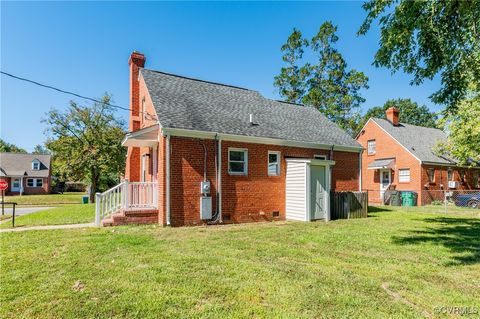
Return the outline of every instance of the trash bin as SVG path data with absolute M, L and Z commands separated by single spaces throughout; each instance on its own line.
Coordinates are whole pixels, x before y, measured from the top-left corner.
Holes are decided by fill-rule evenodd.
M 84 204 L 88 204 L 89 202 L 89 196 L 83 196 L 82 199 L 82 203 Z
M 403 192 L 402 193 L 402 206 L 408 206 L 406 207 L 416 206 L 417 200 L 417 193 L 412 191 L 405 191 Z
M 402 200 L 401 193 L 398 191 L 391 191 L 391 199 L 390 204 L 393 206 L 401 206 L 402 204 Z

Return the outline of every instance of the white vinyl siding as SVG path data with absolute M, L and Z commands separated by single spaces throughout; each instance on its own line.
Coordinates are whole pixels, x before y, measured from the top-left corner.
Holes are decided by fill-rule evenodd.
M 410 169 L 400 169 L 399 172 L 399 182 L 406 183 L 410 182 Z
M 306 185 L 306 163 L 291 162 L 287 162 L 286 177 L 286 220 L 293 220 L 306 221 L 306 213 L 307 209 L 306 204 L 306 192 L 307 194 Z

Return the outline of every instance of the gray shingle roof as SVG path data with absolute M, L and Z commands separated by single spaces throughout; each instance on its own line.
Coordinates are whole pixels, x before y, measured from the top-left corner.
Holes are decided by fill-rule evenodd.
M 17 176 L 24 175 L 22 176 L 41 177 L 48 177 L 49 173 L 51 157 L 50 155 L 27 154 L 13 153 L 0 153 L 0 175 L 9 176 Z M 32 170 L 32 161 L 36 159 L 40 162 L 40 170 Z
M 242 88 L 193 79 L 156 71 L 141 69 L 141 74 L 144 79 L 158 116 L 161 126 L 165 128 L 176 128 L 257 137 L 271 138 L 284 140 L 353 147 L 361 147 L 360 144 L 314 108 L 271 100 L 262 96 L 259 92 Z M 249 114 L 253 114 L 254 119 L 255 126 L 249 125 Z
M 433 128 L 429 128 L 403 123 L 401 123 L 397 126 L 392 125 L 390 122 L 384 119 L 372 118 L 376 123 L 419 159 L 423 162 L 429 162 L 445 164 L 455 164 L 454 160 L 438 156 L 432 151 L 433 147 L 438 143 L 436 142 L 446 140 L 446 134 L 441 130 Z

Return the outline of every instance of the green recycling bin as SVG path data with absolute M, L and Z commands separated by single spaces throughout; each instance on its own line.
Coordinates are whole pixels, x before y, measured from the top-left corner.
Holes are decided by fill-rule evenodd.
M 416 206 L 417 202 L 417 195 L 415 192 L 409 191 L 406 191 L 402 192 L 402 206 L 408 206 L 406 207 Z
M 84 204 L 88 204 L 89 202 L 89 196 L 83 196 L 82 199 L 82 203 Z

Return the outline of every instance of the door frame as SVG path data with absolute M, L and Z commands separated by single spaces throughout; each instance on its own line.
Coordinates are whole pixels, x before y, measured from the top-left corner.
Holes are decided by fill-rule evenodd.
M 311 166 L 323 166 L 325 169 L 325 194 L 324 198 L 325 204 L 324 206 L 326 211 L 325 214 L 325 221 L 329 221 L 331 218 L 330 201 L 331 179 L 331 168 L 335 163 L 334 161 L 326 160 L 321 160 L 313 159 L 308 161 L 306 167 L 306 204 L 305 221 L 313 221 L 312 217 L 311 208 Z
M 18 177 L 18 176 L 16 177 L 11 177 L 10 182 L 11 180 L 10 191 L 10 192 L 14 193 L 19 192 L 17 193 L 22 193 L 23 183 L 23 177 Z M 17 179 L 19 180 L 19 186 L 18 188 L 14 188 L 13 186 L 14 184 L 14 180 L 18 180 Z
M 383 202 L 384 200 L 384 196 L 385 192 L 392 183 L 392 172 L 390 168 L 386 169 L 380 169 L 379 171 L 380 179 L 379 184 L 380 198 Z M 386 188 L 384 189 L 382 189 L 383 182 L 382 181 L 383 176 L 383 172 L 388 172 L 389 180 L 389 182 Z

